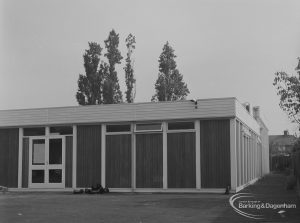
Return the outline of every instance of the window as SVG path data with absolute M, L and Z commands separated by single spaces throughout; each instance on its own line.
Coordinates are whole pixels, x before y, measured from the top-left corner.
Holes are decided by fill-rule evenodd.
M 181 130 L 194 129 L 194 122 L 170 122 L 172 123 L 168 123 L 168 130 Z
M 107 125 L 106 128 L 106 132 L 130 132 L 131 130 L 131 126 L 128 124 L 124 125 Z
M 24 128 L 24 136 L 41 136 L 45 135 L 45 127 L 39 127 L 35 128 Z
M 32 170 L 32 183 L 44 183 L 45 173 L 44 175 L 44 170 Z
M 37 138 L 37 140 L 33 140 L 32 155 L 32 165 L 41 165 L 45 164 L 45 140 L 43 139 L 38 140 Z
M 58 126 L 54 127 L 50 127 L 50 134 L 66 135 L 71 135 L 73 134 L 73 130 L 72 126 Z
M 140 124 L 136 124 L 135 127 L 135 132 L 153 131 L 162 131 L 162 123 L 142 123 Z

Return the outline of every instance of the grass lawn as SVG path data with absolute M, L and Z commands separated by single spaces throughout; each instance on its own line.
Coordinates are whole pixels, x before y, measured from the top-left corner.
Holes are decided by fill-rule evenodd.
M 141 194 L 111 193 L 103 195 L 92 195 L 84 194 L 74 195 L 70 193 L 30 192 L 9 192 L 4 194 L 0 194 L 0 222 L 7 222 L 11 223 L 18 222 L 49 222 L 53 223 L 66 222 L 70 222 L 74 223 L 81 222 L 184 222 L 249 222 L 251 220 L 234 212 L 228 201 L 231 195 L 215 194 Z M 263 221 L 282 222 L 300 222 L 300 203 L 297 199 L 295 191 L 286 191 L 284 186 L 285 182 L 285 176 L 278 174 L 271 174 L 242 191 L 258 194 L 259 198 L 265 201 L 296 203 L 297 209 L 288 209 L 283 217 L 276 212 L 272 211 L 266 212 L 266 219 Z

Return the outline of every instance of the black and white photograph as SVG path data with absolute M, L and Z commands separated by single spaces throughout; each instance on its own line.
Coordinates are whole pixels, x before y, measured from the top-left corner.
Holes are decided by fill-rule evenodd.
M 89 222 L 118 223 L 187 223 L 300 222 L 300 0 L 59 0 L 0 0 L 0 223 L 85 223 Z

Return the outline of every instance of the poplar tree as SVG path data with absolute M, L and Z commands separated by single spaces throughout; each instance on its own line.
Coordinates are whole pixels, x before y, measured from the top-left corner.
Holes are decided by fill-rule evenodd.
M 103 55 L 106 56 L 108 60 L 108 64 L 103 64 L 103 69 L 105 66 L 108 72 L 104 74 L 104 78 L 103 95 L 103 100 L 104 104 L 108 104 L 121 103 L 122 101 L 122 93 L 120 89 L 119 83 L 116 70 L 115 69 L 116 64 L 120 64 L 123 57 L 121 55 L 120 51 L 118 50 L 119 40 L 119 34 L 117 34 L 113 29 L 109 34 L 108 38 L 104 41 L 107 52 Z
M 134 76 L 133 62 L 132 55 L 133 51 L 135 48 L 135 42 L 136 44 L 135 38 L 136 37 L 131 34 L 129 34 L 125 41 L 126 42 L 127 52 L 126 64 L 124 68 L 125 72 L 125 80 L 127 89 L 125 93 L 126 95 L 126 100 L 128 103 L 132 103 L 134 102 L 135 94 L 135 88 L 136 80 Z
M 98 68 L 102 49 L 98 43 L 94 42 L 89 42 L 89 49 L 85 51 L 83 57 L 84 61 L 85 75 L 81 74 L 79 75 L 78 84 L 78 90 L 76 96 L 77 102 L 81 105 L 103 104 L 102 92 L 102 88 L 103 76 L 99 75 Z
M 176 56 L 174 53 L 174 49 L 170 46 L 168 41 L 164 46 L 161 54 L 159 58 L 159 71 L 158 78 L 155 84 L 155 89 L 156 93 L 152 97 L 151 101 L 172 101 L 181 100 L 185 99 L 188 94 L 190 93 L 186 83 L 183 81 L 183 77 L 177 68 L 177 65 L 175 60 Z

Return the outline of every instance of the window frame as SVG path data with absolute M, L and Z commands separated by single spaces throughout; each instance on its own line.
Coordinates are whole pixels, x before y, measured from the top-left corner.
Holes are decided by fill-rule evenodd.
M 36 137 L 34 136 L 42 137 L 47 135 L 47 133 L 46 126 L 38 126 L 34 127 L 24 127 L 23 130 L 23 137 Z M 26 129 L 28 129 L 30 131 L 29 129 L 44 129 L 43 132 L 44 130 L 44 134 L 28 134 L 26 133 Z
M 71 125 L 58 125 L 60 126 L 49 126 L 49 135 L 52 136 L 73 136 L 73 126 Z M 63 127 L 70 127 L 72 129 L 72 133 L 66 134 L 61 134 L 58 132 L 51 132 L 51 128 L 55 128 L 56 127 L 56 128 Z
M 135 123 L 134 126 L 134 132 L 137 133 L 154 132 L 163 132 L 163 122 L 144 122 L 139 123 Z M 150 130 L 137 130 L 137 125 L 147 125 L 147 124 L 151 125 L 152 124 L 160 124 L 160 129 Z
M 132 125 L 129 123 L 125 124 L 105 124 L 105 135 L 116 135 L 127 134 L 131 134 L 132 132 Z M 107 126 L 111 126 L 114 125 L 129 125 L 130 129 L 130 131 L 126 131 L 112 132 L 107 132 Z
M 167 122 L 167 132 L 171 132 L 169 133 L 176 132 L 196 132 L 195 120 L 191 121 L 171 121 Z M 179 123 L 182 122 L 190 122 L 194 124 L 194 128 L 192 129 L 175 129 L 169 130 L 169 123 Z

